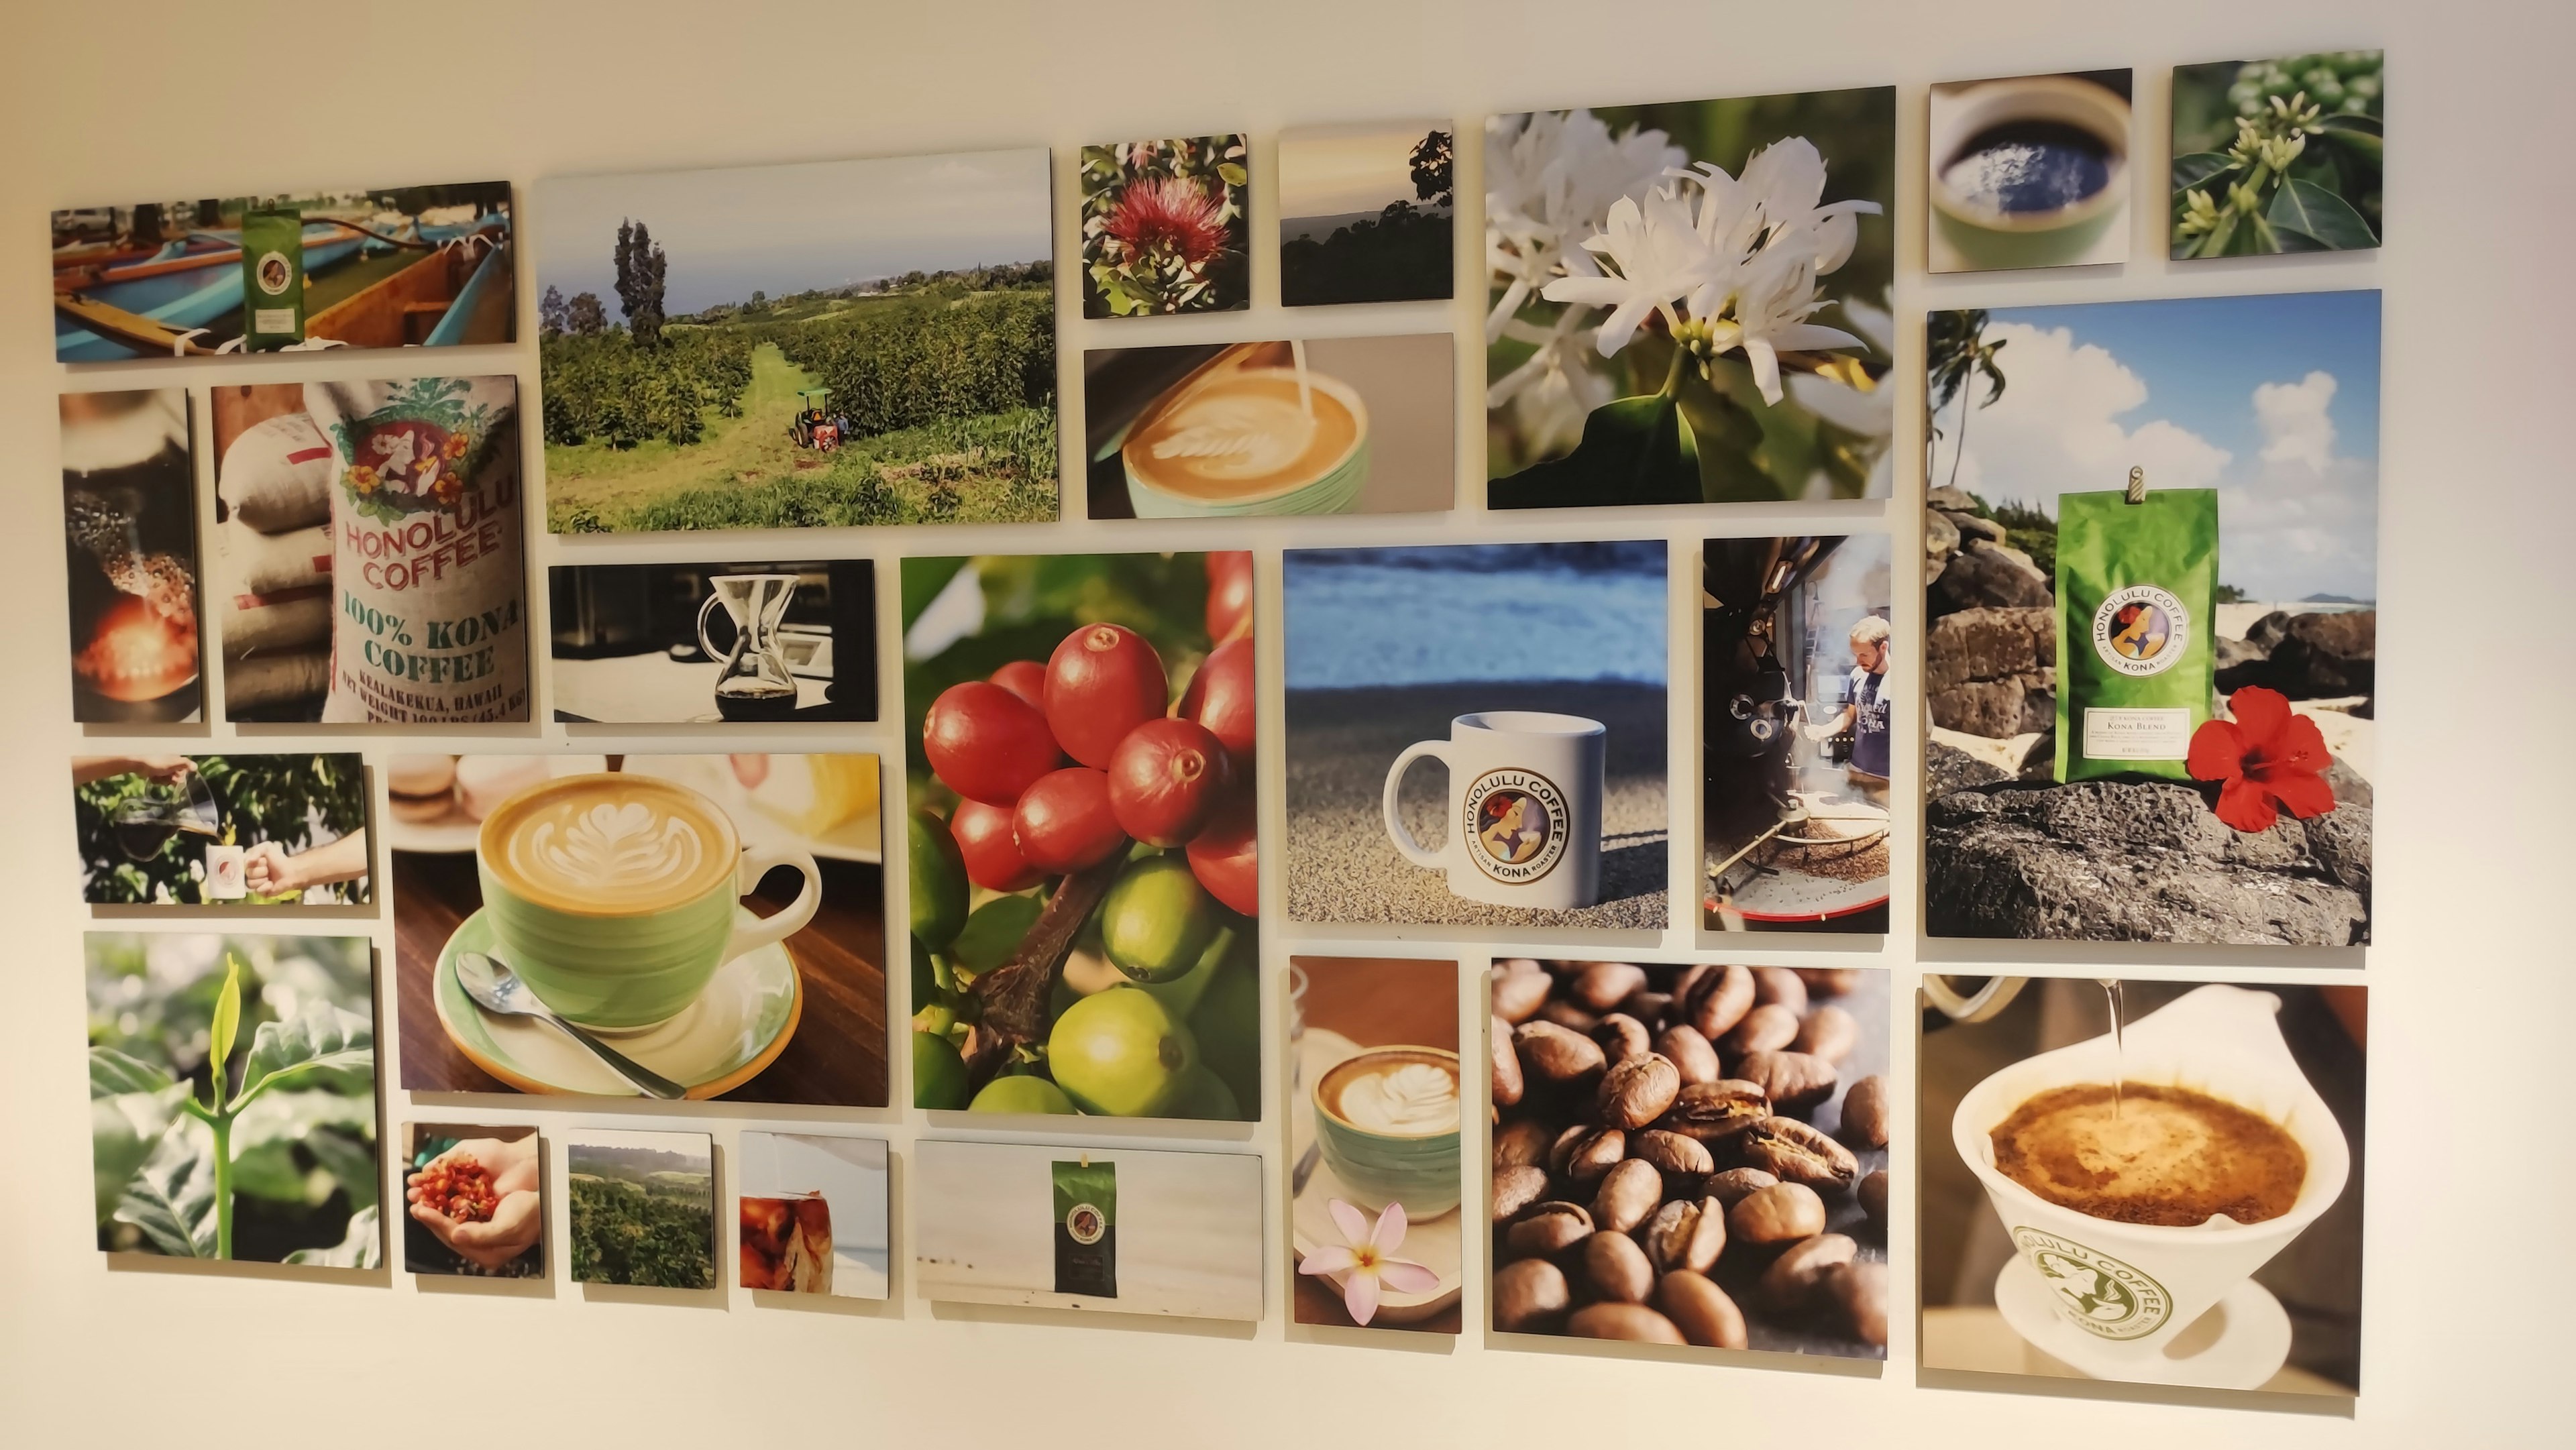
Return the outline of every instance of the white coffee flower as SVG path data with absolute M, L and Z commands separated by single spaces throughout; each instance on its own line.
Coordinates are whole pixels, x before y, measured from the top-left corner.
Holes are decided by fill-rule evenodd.
M 1587 110 L 1490 117 L 1486 130 L 1486 238 L 1489 273 L 1506 284 L 1487 321 L 1488 344 L 1500 338 L 1505 324 L 1542 286 L 1562 275 L 1590 275 L 1595 269 L 1579 249 L 1580 241 L 1601 231 L 1613 202 L 1643 195 L 1689 157 L 1659 130 L 1634 128 L 1614 138 L 1605 122 Z

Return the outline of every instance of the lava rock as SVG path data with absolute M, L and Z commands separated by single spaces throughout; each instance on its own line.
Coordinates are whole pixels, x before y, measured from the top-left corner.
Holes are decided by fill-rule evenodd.
M 1995 739 L 2007 739 L 2022 732 L 2027 690 L 2019 677 L 1997 680 L 1969 681 L 1929 697 L 1928 708 L 1933 724 L 1942 728 Z
M 1979 509 L 1977 501 L 1965 491 L 1948 486 L 1929 488 L 1924 499 L 1929 507 L 1947 512 L 1975 514 Z
M 1970 753 L 1936 741 L 1927 744 L 1925 764 L 1925 787 L 1928 799 L 1936 799 L 1954 792 L 2008 779 L 2008 772 Z
M 1934 695 L 1972 681 L 2017 677 L 2054 662 L 2055 646 L 2054 612 L 2046 608 L 2014 609 L 1976 608 L 1943 615 L 1927 629 L 1924 651 L 1924 689 Z
M 2364 944 L 2369 938 L 2369 807 L 2349 805 L 2305 823 L 2284 815 L 2266 832 L 2240 834 L 2217 819 L 2203 790 L 2174 781 L 2100 780 L 2048 786 L 1992 785 L 1938 797 L 1927 804 L 1927 925 L 1935 936 L 2332 945 Z
M 1981 538 L 1997 544 L 2009 543 L 2009 533 L 2003 525 L 1991 519 L 1971 514 L 1951 514 L 1947 517 L 1964 539 Z
M 1971 539 L 1952 557 L 1927 594 L 1934 614 L 1944 614 L 1971 608 L 2045 608 L 2053 603 L 2053 581 L 2022 551 L 1984 539 Z
M 2295 700 L 2371 695 L 2375 685 L 2375 610 L 2296 615 L 2287 621 L 2281 640 L 2269 651 L 2270 686 Z

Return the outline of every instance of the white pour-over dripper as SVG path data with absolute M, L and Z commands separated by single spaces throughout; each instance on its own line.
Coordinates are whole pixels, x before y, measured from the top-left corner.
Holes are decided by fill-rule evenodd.
M 2011 1064 L 1968 1091 L 1953 1117 L 1953 1146 L 1980 1181 L 2018 1251 L 1996 1282 L 1997 1305 L 2009 1324 L 2035 1347 L 2094 1378 L 2237 1389 L 2257 1388 L 2281 1368 L 2291 1344 L 2286 1313 L 2250 1276 L 2338 1200 L 2348 1180 L 2350 1149 L 2340 1126 L 2292 1057 L 2276 1023 L 2279 999 L 2268 993 L 2209 984 L 2126 1027 L 2118 1044 L 2109 1034 Z M 2221 1216 L 2191 1227 L 2132 1224 L 2090 1217 L 2047 1201 L 1996 1169 L 1990 1132 L 2019 1105 L 2045 1090 L 2116 1079 L 2188 1088 L 2252 1110 L 2287 1130 L 2306 1155 L 2307 1174 L 2288 1213 L 2245 1225 Z M 2214 1330 L 2199 1323 L 2214 1307 L 2224 1311 Z

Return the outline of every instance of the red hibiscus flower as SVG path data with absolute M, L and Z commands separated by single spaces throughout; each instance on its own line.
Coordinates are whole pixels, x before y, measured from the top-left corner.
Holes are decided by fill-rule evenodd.
M 1132 183 L 1124 189 L 1103 222 L 1104 231 L 1139 256 L 1170 256 L 1193 269 L 1203 266 L 1225 248 L 1227 229 L 1221 217 L 1222 200 L 1192 180 L 1174 177 Z
M 2186 766 L 2193 778 L 2222 784 L 2214 811 L 2223 822 L 2239 832 L 2262 832 L 2275 824 L 2280 807 L 2303 819 L 2331 812 L 2337 803 L 2323 775 L 2332 760 L 2316 722 L 2293 712 L 2285 695 L 2265 687 L 2249 686 L 2235 691 L 2227 701 L 2233 720 L 2212 719 L 2197 729 L 2190 743 Z

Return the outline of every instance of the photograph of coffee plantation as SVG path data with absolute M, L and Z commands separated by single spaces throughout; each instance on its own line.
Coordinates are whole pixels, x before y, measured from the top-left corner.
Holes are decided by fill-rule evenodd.
M 539 305 L 548 530 L 561 533 L 1054 520 L 1059 504 L 1050 176 L 1044 149 L 1027 150 L 549 180 L 538 187 Z
M 567 1151 L 573 1277 L 576 1282 L 696 1290 L 715 1287 L 712 1141 L 707 1134 L 636 1132 L 583 1129 L 570 1136 Z

